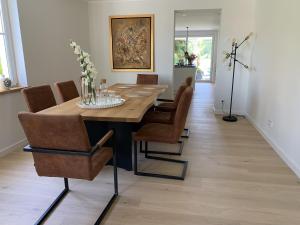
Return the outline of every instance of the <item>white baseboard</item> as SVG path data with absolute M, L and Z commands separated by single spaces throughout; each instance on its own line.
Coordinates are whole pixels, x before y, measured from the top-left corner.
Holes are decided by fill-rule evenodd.
M 27 139 L 25 139 L 27 138 L 23 139 L 9 146 L 2 149 L 0 149 L 0 157 L 2 157 L 13 151 L 18 150 L 16 149 L 21 149 L 23 147 L 27 144 Z
M 294 160 L 289 157 L 281 147 L 277 144 L 275 140 L 272 139 L 264 130 L 249 114 L 246 114 L 246 117 L 250 123 L 254 126 L 263 137 L 271 146 L 273 149 L 287 165 L 296 175 L 299 179 L 300 177 L 300 168 Z
M 215 109 L 217 108 L 213 107 L 214 114 L 219 115 L 226 115 L 230 113 L 226 111 L 223 112 L 221 109 Z M 246 114 L 243 112 L 233 111 L 232 114 L 235 115 L 243 116 Z

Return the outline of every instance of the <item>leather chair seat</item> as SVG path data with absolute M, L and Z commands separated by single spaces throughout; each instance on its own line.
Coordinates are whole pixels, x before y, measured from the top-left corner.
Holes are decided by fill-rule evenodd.
M 173 125 L 165 124 L 154 123 L 150 123 L 145 125 L 135 134 L 134 139 L 136 141 L 156 142 L 167 143 L 173 144 L 177 143 L 178 139 L 173 135 L 174 131 L 174 127 Z
M 100 151 L 96 152 L 92 157 L 80 156 L 73 156 L 54 154 L 37 153 L 33 153 L 34 163 L 38 176 L 56 177 L 65 177 L 77 179 L 92 180 L 97 176 L 102 169 L 113 156 L 113 152 L 112 148 L 102 147 Z
M 155 123 L 172 124 L 173 122 L 173 117 L 171 113 L 169 112 L 164 112 L 152 111 L 148 111 L 144 116 L 142 123 Z

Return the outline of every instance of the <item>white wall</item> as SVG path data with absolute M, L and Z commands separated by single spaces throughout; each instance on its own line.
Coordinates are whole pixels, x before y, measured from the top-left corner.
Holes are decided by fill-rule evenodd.
M 300 132 L 299 112 L 300 110 L 300 75 L 299 58 L 300 46 L 299 44 L 300 36 L 299 24 L 300 18 L 299 10 L 300 6 L 300 0 L 289 0 L 281 1 L 265 0 L 263 1 L 257 1 L 256 14 L 257 38 L 253 55 L 253 65 L 256 69 L 250 74 L 249 87 L 249 95 L 247 112 L 250 119 L 272 145 L 274 148 L 297 174 L 300 178 L 300 150 L 299 152 L 300 140 L 299 136 Z
M 89 38 L 88 11 L 86 1 L 80 0 L 18 0 L 21 29 L 24 51 L 27 76 L 29 85 L 51 84 L 56 81 L 71 79 L 78 80 L 81 74 L 79 66 L 69 46 L 70 38 L 79 43 L 85 49 L 89 50 Z
M 231 44 L 231 39 L 235 37 L 240 39 L 251 31 L 253 31 L 254 25 L 254 12 L 255 0 L 191 0 L 181 1 L 183 0 L 141 0 L 131 1 L 127 0 L 97 1 L 89 1 L 90 30 L 91 40 L 90 42 L 92 53 L 95 58 L 96 64 L 101 76 L 107 78 L 111 83 L 120 82 L 130 82 L 134 83 L 136 80 L 136 73 L 112 72 L 109 57 L 110 53 L 109 40 L 109 16 L 113 15 L 155 13 L 155 69 L 160 77 L 160 83 L 172 85 L 173 76 L 173 53 L 174 31 L 174 10 L 202 9 L 222 9 L 221 22 L 216 87 L 216 99 L 215 106 L 217 111 L 221 111 L 221 100 L 224 99 L 227 109 L 229 106 L 230 88 L 231 80 L 231 74 L 222 62 L 223 57 L 221 53 L 225 50 L 230 48 Z M 244 113 L 246 104 L 248 73 L 238 68 L 238 73 L 236 81 L 236 88 L 234 104 L 234 110 L 240 112 Z M 170 97 L 172 93 L 171 87 L 167 94 Z M 247 52 L 248 45 L 241 52 Z
M 212 9 L 214 10 L 184 10 L 176 11 L 175 16 L 175 31 L 185 31 L 186 33 L 186 27 L 189 26 L 189 30 L 195 30 L 193 31 L 204 30 L 219 30 L 220 24 L 221 15 L 221 11 L 217 9 Z
M 89 49 L 88 6 L 86 2 L 81 0 L 18 0 L 19 15 L 26 67 L 26 71 L 28 78 L 28 85 L 52 84 L 56 81 L 72 79 L 78 80 L 80 73 L 80 69 L 75 57 L 68 45 L 69 39 L 71 38 L 77 41 L 85 48 Z M 14 93 L 12 94 L 0 95 L 0 153 L 7 150 L 14 148 L 20 141 L 24 139 L 24 135 L 18 121 L 17 116 L 18 111 L 26 110 L 23 98 L 20 93 Z

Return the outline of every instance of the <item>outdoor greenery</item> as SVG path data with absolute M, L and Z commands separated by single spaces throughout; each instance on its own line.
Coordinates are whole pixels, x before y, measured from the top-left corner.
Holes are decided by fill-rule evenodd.
M 181 59 L 184 59 L 186 45 L 186 41 L 181 39 L 176 39 L 178 40 L 175 40 L 174 62 L 174 64 L 178 64 Z
M 189 55 L 194 54 L 198 57 L 194 60 L 194 63 L 197 69 L 197 79 L 202 80 L 209 80 L 211 75 L 212 50 L 213 45 L 213 41 L 212 37 L 190 37 L 189 40 L 188 47 L 188 51 Z M 181 38 L 175 38 L 174 55 L 174 63 L 175 65 L 179 64 L 182 59 L 186 65 L 187 61 L 185 59 L 186 43 L 186 39 L 183 37 L 179 37 Z
M 196 61 L 197 61 L 197 67 L 199 67 L 201 63 L 201 60 L 210 59 L 211 59 L 212 47 L 212 39 L 210 38 L 198 38 L 190 37 L 189 39 L 188 48 L 188 52 L 191 54 L 196 54 L 198 58 Z M 177 38 L 175 39 L 174 64 L 178 64 L 181 59 L 184 59 L 184 55 L 186 46 L 186 42 L 185 38 Z
M 1 58 L 0 60 L 0 74 L 3 74 L 3 69 L 1 61 Z

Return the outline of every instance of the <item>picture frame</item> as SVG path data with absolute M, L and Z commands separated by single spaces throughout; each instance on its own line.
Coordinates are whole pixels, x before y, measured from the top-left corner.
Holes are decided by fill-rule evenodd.
M 110 55 L 112 71 L 137 72 L 154 72 L 154 14 L 144 14 L 140 15 L 131 15 L 111 16 L 109 17 L 110 35 Z

